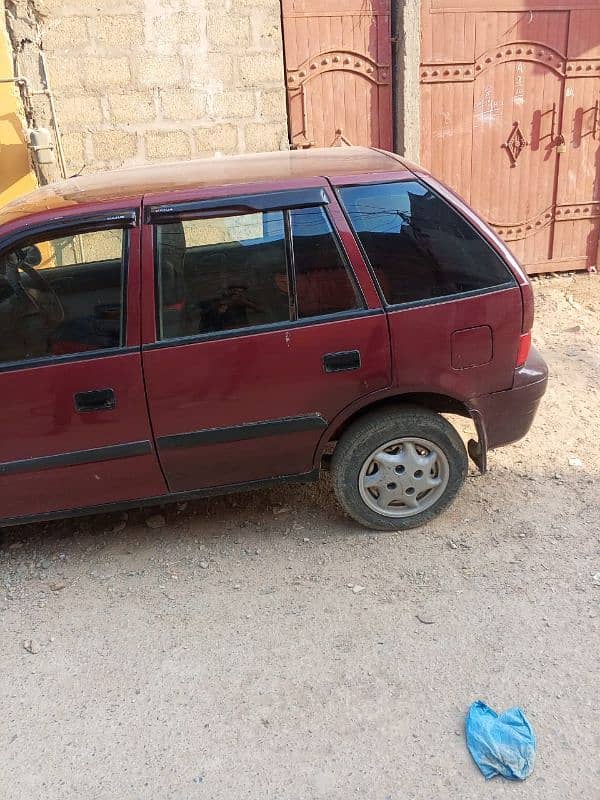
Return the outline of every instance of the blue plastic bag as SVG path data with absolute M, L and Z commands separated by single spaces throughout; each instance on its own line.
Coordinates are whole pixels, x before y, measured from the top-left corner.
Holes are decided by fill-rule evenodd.
M 529 776 L 534 768 L 536 741 L 532 728 L 523 711 L 517 707 L 509 709 L 499 715 L 482 701 L 476 701 L 470 706 L 466 720 L 466 738 L 469 751 L 486 780 L 499 774 L 510 780 L 523 780 Z

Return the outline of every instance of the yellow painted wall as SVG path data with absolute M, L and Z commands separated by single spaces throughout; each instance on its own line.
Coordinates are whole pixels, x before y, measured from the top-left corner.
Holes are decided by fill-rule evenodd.
M 24 135 L 22 117 L 22 108 L 18 88 L 13 84 L 0 84 L 0 206 L 21 195 L 25 194 L 35 188 L 37 184 L 35 176 L 31 170 Z M 12 77 L 14 73 L 10 45 L 5 23 L 2 3 L 0 7 L 0 78 Z

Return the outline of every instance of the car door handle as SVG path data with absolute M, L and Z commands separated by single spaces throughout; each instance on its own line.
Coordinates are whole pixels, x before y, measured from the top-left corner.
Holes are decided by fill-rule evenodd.
M 74 394 L 75 406 L 76 410 L 81 413 L 83 412 L 113 410 L 116 406 L 116 397 L 113 389 L 107 388 L 87 391 Z
M 357 350 L 345 351 L 325 354 L 323 357 L 323 366 L 326 373 L 355 370 L 360 368 L 361 364 L 360 352 Z

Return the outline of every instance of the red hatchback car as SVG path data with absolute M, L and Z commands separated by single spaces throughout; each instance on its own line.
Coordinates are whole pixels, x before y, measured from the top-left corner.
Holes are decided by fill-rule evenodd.
M 432 518 L 451 502 L 465 478 L 469 461 L 463 441 L 442 414 L 455 413 L 472 418 L 478 438 L 469 442 L 469 454 L 483 472 L 488 450 L 517 440 L 528 431 L 547 382 L 546 365 L 530 346 L 534 298 L 529 280 L 506 246 L 462 201 L 425 171 L 391 154 L 361 147 L 242 156 L 138 168 L 72 179 L 40 189 L 0 210 L 0 524 L 7 525 L 258 487 L 276 481 L 316 480 L 324 463 L 331 467 L 335 492 L 346 513 L 367 527 L 384 530 L 414 527 Z

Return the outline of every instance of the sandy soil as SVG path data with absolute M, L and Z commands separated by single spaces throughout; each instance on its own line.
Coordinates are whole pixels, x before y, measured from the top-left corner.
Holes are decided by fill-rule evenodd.
M 145 520 L 159 510 L 131 513 L 125 523 L 116 515 L 10 530 L 2 537 L 0 563 L 0 797 L 8 799 L 250 798 L 254 800 L 487 798 L 526 797 L 531 800 L 600 797 L 600 385 L 600 276 L 536 280 L 537 307 L 536 340 L 551 366 L 551 386 L 533 430 L 525 441 L 491 455 L 491 472 L 483 478 L 472 471 L 462 495 L 447 514 L 426 528 L 404 534 L 374 535 L 346 520 L 332 500 L 327 476 L 316 486 L 283 488 L 164 509 L 165 527 L 150 529 Z M 479 697 L 497 709 L 521 704 L 534 726 L 539 740 L 536 770 L 524 787 L 497 779 L 486 785 L 466 750 L 463 729 L 466 708 Z

